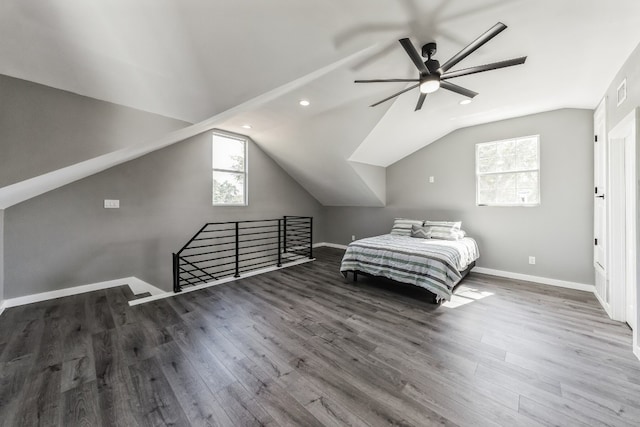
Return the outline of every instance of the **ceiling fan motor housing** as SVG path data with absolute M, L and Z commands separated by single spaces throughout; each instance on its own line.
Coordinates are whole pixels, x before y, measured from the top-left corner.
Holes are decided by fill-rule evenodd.
M 435 42 L 431 42 L 422 46 L 422 56 L 429 59 L 436 53 L 437 49 L 437 45 Z

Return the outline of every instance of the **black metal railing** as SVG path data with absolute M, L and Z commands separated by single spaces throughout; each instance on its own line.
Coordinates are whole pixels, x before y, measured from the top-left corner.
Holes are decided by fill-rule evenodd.
M 272 266 L 278 266 L 305 258 L 312 259 L 313 217 L 286 216 L 276 219 L 206 223 L 178 252 L 173 254 L 173 270 L 174 292 L 180 292 L 184 286 L 193 286 L 218 280 L 229 276 L 240 277 L 242 273 Z

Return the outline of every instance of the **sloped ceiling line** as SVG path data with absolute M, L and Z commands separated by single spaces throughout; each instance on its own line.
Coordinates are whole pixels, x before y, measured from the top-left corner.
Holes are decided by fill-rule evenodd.
M 165 145 L 214 127 L 243 133 L 240 119 L 254 126 L 248 135 L 321 203 L 333 206 L 379 204 L 383 169 L 457 129 L 519 116 L 566 108 L 594 108 L 619 69 L 640 41 L 640 0 L 539 1 L 535 0 L 349 0 L 337 2 L 281 0 L 258 2 L 253 0 L 162 2 L 152 0 L 95 2 L 82 1 L 44 2 L 36 0 L 7 0 L 0 2 L 0 73 L 10 76 L 148 112 L 199 124 L 161 140 Z M 429 95 L 421 111 L 414 113 L 415 97 L 408 94 L 372 109 L 367 106 L 403 88 L 401 84 L 354 86 L 353 79 L 412 77 L 414 68 L 397 41 L 408 36 L 417 47 L 432 40 L 438 43 L 437 59 L 449 58 L 499 20 L 510 28 L 473 54 L 461 66 L 467 67 L 527 55 L 527 65 L 460 77 L 460 84 L 479 93 L 470 105 L 459 106 L 460 95 L 442 90 Z M 0 206 L 8 205 L 161 147 L 152 141 L 58 174 L 12 188 L 0 190 Z M 337 68 L 268 102 L 252 104 L 255 96 L 338 59 L 342 53 L 375 43 L 380 46 L 345 67 Z M 304 111 L 297 108 L 297 94 L 312 99 L 312 106 Z M 379 167 L 352 167 L 350 161 Z
M 315 80 L 353 61 L 373 52 L 380 47 L 373 45 L 358 51 L 328 65 L 220 113 L 200 122 L 170 133 L 159 139 L 138 144 L 100 156 L 54 171 L 4 187 L 0 189 L 0 209 L 5 209 L 11 206 L 99 172 L 184 140 L 214 128 L 218 125 L 228 120 L 241 112 L 257 108 Z

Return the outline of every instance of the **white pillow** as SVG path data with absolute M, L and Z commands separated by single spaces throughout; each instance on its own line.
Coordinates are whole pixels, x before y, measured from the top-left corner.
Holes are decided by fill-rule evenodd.
M 454 222 L 444 221 L 428 221 L 428 220 L 424 222 L 425 227 L 429 227 L 430 234 L 432 239 L 451 240 L 457 240 L 465 236 L 460 234 L 461 221 Z
M 423 220 L 416 220 L 401 218 L 395 218 L 393 227 L 390 234 L 400 236 L 410 236 L 411 234 L 412 225 L 416 225 L 421 227 L 423 224 Z

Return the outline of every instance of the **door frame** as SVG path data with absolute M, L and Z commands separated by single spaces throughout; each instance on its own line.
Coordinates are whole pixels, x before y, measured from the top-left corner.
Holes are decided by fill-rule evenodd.
M 636 326 L 634 332 L 634 350 L 637 346 L 637 312 L 638 280 L 639 276 L 637 259 L 638 235 L 636 168 L 638 162 L 636 146 L 637 142 L 637 117 L 638 113 L 636 109 L 626 116 L 609 132 L 607 153 L 608 157 L 607 169 L 609 200 L 607 205 L 608 215 L 609 247 L 608 266 L 611 291 L 611 316 L 614 320 L 627 321 L 627 297 L 630 292 L 636 312 L 631 313 L 630 323 Z
M 608 163 L 607 156 L 608 146 L 606 112 L 606 97 L 600 101 L 594 113 L 594 186 L 595 190 L 593 206 L 594 210 L 593 259 L 595 278 L 595 295 L 607 313 L 611 318 L 609 279 L 607 268 L 609 249 L 607 245 L 608 239 L 608 223 L 607 219 L 608 209 L 607 204 L 608 200 L 601 200 L 596 197 L 608 196 L 608 186 L 607 179 Z M 599 262 L 598 253 L 603 253 L 603 259 Z M 603 205 L 602 211 L 598 209 L 599 203 Z

